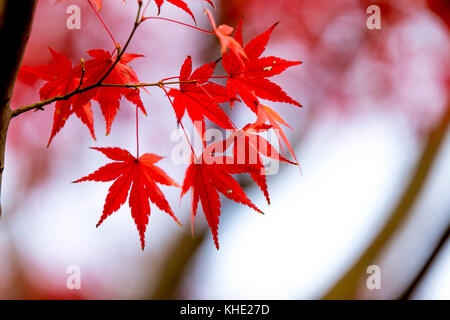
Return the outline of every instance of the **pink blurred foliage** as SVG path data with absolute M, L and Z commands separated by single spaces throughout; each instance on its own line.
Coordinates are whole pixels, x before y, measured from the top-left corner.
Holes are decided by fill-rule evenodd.
M 27 259 L 16 262 L 15 268 L 9 279 L 11 281 L 6 284 L 2 291 L 8 293 L 8 298 L 18 298 L 28 300 L 82 300 L 99 298 L 108 295 L 108 291 L 92 276 L 83 272 L 81 285 L 81 289 L 68 289 L 66 283 L 69 275 L 60 271 L 66 269 L 63 267 L 53 270 L 48 268 L 44 269 L 38 265 Z

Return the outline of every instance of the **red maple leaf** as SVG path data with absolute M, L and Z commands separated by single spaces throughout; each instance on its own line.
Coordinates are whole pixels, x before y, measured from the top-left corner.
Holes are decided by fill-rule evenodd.
M 91 148 L 104 154 L 110 159 L 116 161 L 106 165 L 89 175 L 74 182 L 75 183 L 86 181 L 90 181 L 105 182 L 114 181 L 110 188 L 106 198 L 102 215 L 97 225 L 97 227 L 108 217 L 125 203 L 129 195 L 129 205 L 131 209 L 131 214 L 139 232 L 142 249 L 145 247 L 145 233 L 148 222 L 149 222 L 150 210 L 149 200 L 153 203 L 161 210 L 167 213 L 180 225 L 164 195 L 156 183 L 169 186 L 174 186 L 179 187 L 179 185 L 173 180 L 161 169 L 154 165 L 163 158 L 154 154 L 145 154 L 137 158 L 131 155 L 128 151 L 118 148 Z
M 158 8 L 158 16 L 160 13 L 162 4 L 166 1 L 180 8 L 190 15 L 193 19 L 196 24 L 196 20 L 194 15 L 185 1 L 181 0 L 155 0 L 156 4 Z M 207 1 L 210 5 L 214 7 L 212 0 L 205 0 L 203 1 Z
M 244 67 L 244 63 L 243 59 L 248 60 L 248 58 L 243 48 L 242 47 L 242 43 L 239 43 L 236 39 L 230 36 L 234 32 L 234 28 L 224 24 L 217 26 L 215 21 L 210 11 L 206 9 L 206 13 L 213 29 L 214 34 L 216 35 L 220 42 L 222 55 L 228 52 L 234 55 L 234 58 L 238 60 L 240 65 Z
M 219 249 L 218 234 L 219 219 L 221 211 L 221 205 L 219 192 L 229 199 L 248 206 L 261 214 L 263 212 L 253 204 L 237 181 L 232 178 L 231 174 L 249 173 L 256 169 L 250 166 L 236 164 L 233 158 L 222 156 L 214 156 L 204 152 L 201 159 L 194 159 L 188 168 L 186 174 L 182 188 L 182 197 L 191 189 L 192 195 L 192 212 L 191 217 L 193 226 L 194 221 L 197 211 L 199 201 L 201 201 L 203 211 L 212 233 L 217 250 Z
M 300 103 L 289 97 L 283 89 L 266 78 L 280 74 L 290 67 L 301 64 L 299 61 L 289 61 L 276 57 L 272 56 L 260 58 L 266 47 L 272 33 L 277 24 L 274 24 L 271 28 L 255 38 L 243 48 L 248 59 L 244 65 L 234 54 L 227 53 L 223 55 L 223 66 L 229 76 L 227 83 L 227 89 L 232 102 L 238 100 L 237 96 L 239 95 L 247 106 L 256 113 L 259 102 L 258 98 L 269 100 L 275 102 L 283 102 L 293 104 L 300 107 Z M 242 20 L 236 30 L 235 39 L 240 45 L 243 45 L 242 34 Z
M 180 89 L 171 89 L 168 94 L 174 98 L 173 103 L 173 107 L 176 114 L 177 120 L 180 123 L 186 111 L 193 122 L 201 122 L 202 126 L 202 132 L 204 132 L 205 124 L 204 118 L 207 118 L 222 128 L 229 129 L 234 128 L 233 124 L 226 114 L 221 108 L 218 103 L 223 103 L 229 101 L 225 87 L 214 83 L 210 83 L 209 80 L 213 74 L 217 63 L 206 64 L 192 72 L 192 58 L 188 56 L 183 65 L 180 72 Z
M 106 134 L 108 135 L 111 130 L 111 126 L 120 107 L 120 101 L 123 96 L 138 107 L 146 116 L 146 111 L 139 95 L 140 89 L 119 87 L 99 87 L 88 91 L 78 96 L 79 104 L 82 104 L 89 100 L 93 99 L 99 103 L 103 115 L 106 123 Z M 116 58 L 111 55 L 108 51 L 97 49 L 88 51 L 88 53 L 93 59 L 86 61 L 85 65 L 86 73 L 83 88 L 96 84 L 106 73 L 113 65 Z M 125 85 L 130 84 L 136 84 L 140 82 L 134 70 L 127 64 L 135 59 L 144 56 L 135 54 L 127 54 L 125 53 L 106 78 L 103 80 L 103 84 Z
M 52 62 L 46 65 L 31 67 L 25 66 L 21 67 L 21 77 L 31 83 L 35 78 L 47 81 L 40 90 L 40 96 L 41 100 L 45 100 L 59 96 L 63 96 L 72 92 L 78 88 L 80 84 L 82 72 L 80 65 L 72 66 L 72 62 L 64 55 L 49 48 L 52 56 Z M 77 97 L 72 97 L 67 100 L 56 101 L 55 108 L 53 126 L 50 138 L 48 144 L 49 146 L 54 137 L 64 126 L 68 118 L 74 113 L 88 128 L 95 141 L 93 115 L 91 105 L 88 100 L 83 103 L 77 103 Z

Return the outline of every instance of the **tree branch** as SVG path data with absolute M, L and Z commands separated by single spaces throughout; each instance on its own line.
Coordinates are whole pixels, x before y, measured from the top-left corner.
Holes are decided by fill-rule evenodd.
M 11 117 L 10 101 L 18 72 L 28 40 L 30 35 L 32 23 L 37 2 L 37 0 L 24 0 L 20 1 L 14 0 L 0 0 L 0 42 L 2 45 L 2 62 L 0 65 L 0 157 L 0 197 L 1 195 L 1 184 L 4 167 L 4 162 L 7 134 Z M 0 216 L 1 214 L 1 204 L 0 206 Z
M 444 247 L 450 236 L 450 225 L 448 225 L 446 229 L 441 236 L 432 252 L 409 286 L 398 298 L 398 300 L 406 300 L 411 298 L 415 291 L 418 286 L 429 270 L 435 260 L 438 256 L 440 252 Z
M 152 300 L 161 300 L 176 299 L 177 290 L 185 275 L 184 271 L 192 260 L 192 257 L 198 250 L 203 243 L 209 231 L 207 228 L 204 228 L 193 237 L 187 234 L 183 234 L 176 238 L 172 246 L 169 250 L 169 252 L 176 252 L 176 254 L 170 254 L 164 261 L 161 273 L 159 277 L 154 291 L 148 298 Z

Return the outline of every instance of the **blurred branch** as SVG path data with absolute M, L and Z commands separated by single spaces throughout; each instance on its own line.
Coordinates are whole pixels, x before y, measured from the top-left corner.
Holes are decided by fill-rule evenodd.
M 20 1 L 14 0 L 0 0 L 0 42 L 2 46 L 2 62 L 0 65 L 0 162 L 0 196 L 1 194 L 1 184 L 4 167 L 4 162 L 7 134 L 11 117 L 10 101 L 23 55 L 30 35 L 32 23 L 37 2 L 37 0 L 24 0 Z M 1 204 L 0 206 L 0 216 L 1 214 Z
M 351 299 L 356 298 L 356 296 L 361 277 L 365 272 L 367 267 L 372 264 L 378 255 L 389 241 L 393 238 L 396 232 L 407 220 L 413 207 L 426 183 L 444 140 L 449 127 L 450 119 L 450 102 L 446 108 L 445 113 L 436 127 L 432 129 L 428 137 L 424 148 L 410 182 L 390 215 L 390 217 L 382 229 L 362 255 L 354 264 L 329 291 L 323 298 L 326 299 Z
M 168 257 L 164 262 L 161 273 L 158 279 L 155 290 L 150 299 L 160 300 L 175 299 L 178 287 L 184 278 L 184 272 L 206 237 L 208 232 L 208 228 L 204 228 L 199 232 L 197 232 L 194 238 L 187 234 L 183 234 L 176 239 L 172 247 L 169 251 L 170 253 Z
M 177 291 L 184 279 L 187 268 L 192 261 L 201 246 L 205 241 L 209 232 L 209 228 L 205 226 L 198 230 L 197 230 L 194 237 L 193 237 L 184 233 L 175 239 L 174 244 L 170 249 L 169 253 L 163 263 L 162 269 L 159 279 L 156 284 L 155 289 L 150 299 L 163 300 L 176 299 Z M 249 180 L 239 184 L 244 190 L 253 183 Z M 222 205 L 222 212 L 226 211 L 227 202 Z
M 431 254 L 408 287 L 397 299 L 405 300 L 410 299 L 413 295 L 415 291 L 433 264 L 433 263 L 438 256 L 440 252 L 444 247 L 449 238 L 450 234 L 450 225 L 448 225 L 446 229 L 440 238 Z

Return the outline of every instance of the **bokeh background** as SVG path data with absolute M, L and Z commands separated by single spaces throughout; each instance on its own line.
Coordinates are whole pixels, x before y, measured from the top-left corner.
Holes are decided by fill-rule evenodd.
M 265 54 L 303 61 L 303 65 L 289 70 L 275 80 L 293 97 L 304 105 L 303 109 L 281 104 L 271 104 L 296 130 L 288 134 L 304 172 L 293 166 L 282 165 L 278 174 L 268 178 L 272 205 L 267 207 L 261 193 L 249 181 L 241 180 L 249 196 L 267 214 L 261 217 L 245 207 L 224 200 L 220 228 L 221 249 L 216 251 L 202 214 L 197 217 L 194 239 L 190 233 L 190 197 L 179 200 L 179 190 L 163 189 L 184 227 L 180 228 L 153 206 L 147 235 L 147 249 L 141 252 L 138 235 L 126 204 L 99 228 L 95 229 L 109 185 L 100 183 L 74 184 L 69 183 L 106 163 L 101 154 L 88 149 L 92 146 L 117 146 L 134 150 L 134 108 L 124 100 L 110 136 L 104 136 L 104 123 L 97 107 L 94 113 L 98 142 L 92 140 L 87 129 L 74 116 L 47 150 L 46 146 L 52 125 L 53 106 L 42 112 L 32 112 L 12 120 L 8 138 L 2 201 L 3 213 L 0 223 L 0 299 L 149 299 L 153 298 L 222 299 L 308 299 L 331 298 L 354 299 L 450 299 L 450 244 L 447 240 L 450 221 L 450 83 L 449 2 L 444 0 L 415 1 L 325 0 L 215 0 L 217 21 L 234 26 L 244 16 L 244 40 L 248 41 L 280 20 Z M 75 62 L 93 48 L 113 49 L 110 40 L 85 0 L 40 0 L 24 61 L 25 65 L 41 65 L 51 61 L 47 46 L 69 56 Z M 138 31 L 128 52 L 147 55 L 131 64 L 143 82 L 151 82 L 177 75 L 186 55 L 192 55 L 195 67 L 214 60 L 220 55 L 215 37 L 182 26 L 162 21 L 148 21 Z M 182 181 L 186 167 L 170 162 L 171 149 L 177 144 L 169 138 L 177 125 L 173 110 L 160 90 L 153 89 L 143 97 L 149 116 L 141 121 L 141 149 L 169 157 L 160 164 L 178 182 Z M 137 7 L 135 1 L 105 0 L 101 14 L 118 41 L 123 43 L 131 30 Z M 29 83 L 19 80 L 15 88 L 12 106 L 17 107 L 37 101 L 41 82 Z M 66 30 L 66 9 L 73 3 L 82 8 L 82 30 Z M 368 30 L 366 7 L 376 3 L 381 8 L 382 24 L 380 30 Z M 67 268 L 72 265 L 80 266 L 82 274 L 82 290 L 66 289 Z M 381 290 L 367 290 L 367 267 L 373 263 L 381 268 Z M 190 17 L 176 7 L 165 4 L 160 15 L 191 24 Z M 199 27 L 210 28 L 200 0 L 188 1 L 197 18 Z M 239 106 L 228 113 L 236 122 L 244 124 L 255 119 L 250 112 Z M 148 12 L 154 16 L 157 12 L 153 2 Z

